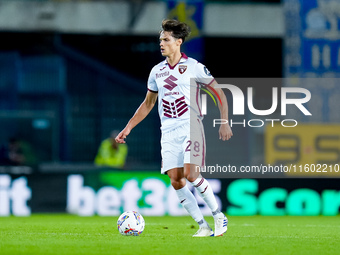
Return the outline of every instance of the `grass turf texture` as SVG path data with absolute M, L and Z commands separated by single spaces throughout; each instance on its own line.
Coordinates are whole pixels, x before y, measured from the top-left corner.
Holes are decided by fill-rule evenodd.
M 164 255 L 189 254 L 281 254 L 340 254 L 340 217 L 293 217 L 289 216 L 277 217 L 254 216 L 250 217 L 229 216 L 228 232 L 221 237 L 193 238 L 192 236 L 198 229 L 191 217 L 145 217 L 146 225 L 144 232 L 139 236 L 120 236 L 116 226 L 117 217 L 83 217 L 68 215 L 33 215 L 29 217 L 0 217 L 0 255 L 15 254 L 42 254 L 46 255 L 51 254 L 135 254 L 160 254 Z M 213 217 L 206 217 L 209 224 L 213 227 Z

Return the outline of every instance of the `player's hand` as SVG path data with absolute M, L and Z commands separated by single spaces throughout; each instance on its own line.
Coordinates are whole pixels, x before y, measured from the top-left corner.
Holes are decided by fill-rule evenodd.
M 127 129 L 129 128 L 125 128 L 116 136 L 115 141 L 118 143 L 126 143 L 126 141 L 124 140 L 129 134 L 131 130 Z
M 219 134 L 219 139 L 223 140 L 224 141 L 229 140 L 233 135 L 232 131 L 228 123 L 226 124 L 222 124 L 220 125 Z

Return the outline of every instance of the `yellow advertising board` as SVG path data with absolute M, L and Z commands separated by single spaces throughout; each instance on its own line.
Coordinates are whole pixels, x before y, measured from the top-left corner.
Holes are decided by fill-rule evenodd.
M 290 127 L 276 126 L 272 127 L 268 125 L 265 131 L 265 159 L 267 164 L 276 165 L 284 165 L 289 167 L 289 171 L 285 174 L 296 175 L 307 175 L 338 176 L 340 177 L 339 167 L 340 163 L 340 125 L 310 124 L 300 124 L 295 127 Z

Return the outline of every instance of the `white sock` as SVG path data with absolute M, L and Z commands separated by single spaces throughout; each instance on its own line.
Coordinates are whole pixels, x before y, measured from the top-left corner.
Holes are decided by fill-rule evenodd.
M 199 177 L 193 182 L 190 183 L 194 186 L 198 193 L 203 199 L 211 210 L 212 213 L 214 217 L 221 217 L 221 213 L 218 207 L 218 205 L 216 199 L 214 195 L 211 187 L 209 183 L 205 178 L 201 177 Z
M 197 223 L 201 226 L 205 224 L 206 223 L 203 216 L 202 212 L 200 210 L 196 200 L 194 196 L 187 186 L 184 186 L 184 187 L 178 190 L 176 190 L 176 193 L 178 197 L 181 204 Z

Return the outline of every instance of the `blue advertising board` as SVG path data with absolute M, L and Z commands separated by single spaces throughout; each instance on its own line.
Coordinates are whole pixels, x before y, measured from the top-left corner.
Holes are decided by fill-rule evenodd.
M 313 114 L 313 118 L 309 118 L 309 121 L 316 122 L 327 122 L 338 123 L 340 120 L 340 110 L 338 98 L 340 98 L 340 84 L 339 80 L 340 76 L 340 0 L 285 0 L 284 3 L 285 28 L 286 28 L 284 40 L 284 76 L 292 79 L 287 79 L 285 86 L 299 86 L 308 89 L 312 95 L 312 99 L 307 105 Z
M 310 78 L 319 77 L 325 77 L 340 78 L 340 0 L 285 0 L 284 5 L 286 29 L 285 38 L 285 76 L 289 77 L 293 75 Z
M 302 18 L 302 57 L 303 55 L 302 67 L 303 71 L 310 72 L 324 73 L 325 72 L 339 73 L 340 71 L 339 59 L 340 41 L 340 1 L 336 0 L 302 0 L 301 12 Z

